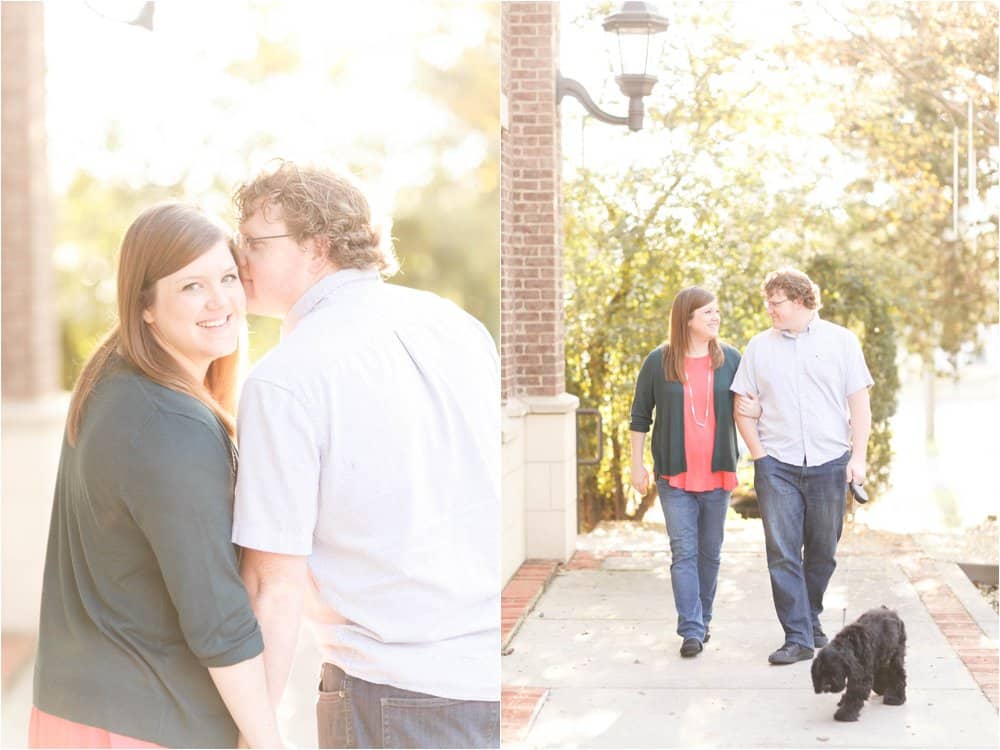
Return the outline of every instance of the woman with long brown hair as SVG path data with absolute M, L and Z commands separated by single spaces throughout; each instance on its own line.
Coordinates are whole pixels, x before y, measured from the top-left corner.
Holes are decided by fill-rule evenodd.
M 231 534 L 235 460 L 233 411 L 245 301 L 229 232 L 223 225 L 192 206 L 171 202 L 144 210 L 128 229 L 121 245 L 117 282 L 119 321 L 82 370 L 71 400 L 56 487 L 45 568 L 29 742 L 32 747 L 235 747 L 240 731 L 252 746 L 280 746 L 274 713 L 267 696 L 260 631 L 239 576 Z
M 630 421 L 632 452 L 631 484 L 643 496 L 649 489 L 650 475 L 643 462 L 646 433 L 653 427 L 652 446 L 654 475 L 666 521 L 671 551 L 671 583 L 678 617 L 677 632 L 682 638 L 681 656 L 695 657 L 707 643 L 720 562 L 725 520 L 731 492 L 736 485 L 737 440 L 733 416 L 733 395 L 729 389 L 741 359 L 738 350 L 719 341 L 720 313 L 715 296 L 701 287 L 687 287 L 676 296 L 671 307 L 669 341 L 646 356 L 637 380 Z

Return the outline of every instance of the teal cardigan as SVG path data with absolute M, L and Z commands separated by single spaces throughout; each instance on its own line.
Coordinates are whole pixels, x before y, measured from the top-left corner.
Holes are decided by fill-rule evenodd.
M 101 379 L 88 398 L 76 446 L 64 441 L 55 492 L 44 577 L 34 685 L 34 705 L 55 716 L 172 748 L 236 747 L 239 732 L 212 680 L 208 668 L 230 666 L 262 653 L 263 638 L 239 574 L 235 548 L 231 542 L 235 469 L 233 447 L 221 423 L 207 407 L 190 396 L 170 390 L 129 369 L 120 360 Z
M 666 345 L 652 351 L 645 359 L 638 376 L 631 410 L 630 431 L 647 433 L 652 423 L 653 432 L 651 448 L 656 478 L 684 473 L 687 469 L 684 439 L 684 387 L 679 381 L 667 381 L 664 375 L 663 362 Z M 711 470 L 735 472 L 738 455 L 736 432 L 733 416 L 733 395 L 729 389 L 742 357 L 738 350 L 723 343 L 724 363 L 715 373 L 713 390 L 716 425 Z

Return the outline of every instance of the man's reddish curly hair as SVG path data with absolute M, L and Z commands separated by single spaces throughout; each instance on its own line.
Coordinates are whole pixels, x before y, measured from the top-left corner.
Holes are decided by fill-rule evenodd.
M 240 222 L 247 221 L 257 210 L 278 207 L 289 232 L 298 240 L 314 237 L 325 241 L 329 259 L 339 268 L 376 268 L 385 276 L 390 276 L 398 270 L 398 263 L 391 248 L 383 245 L 380 233 L 372 224 L 369 203 L 359 188 L 351 179 L 328 168 L 309 165 L 302 166 L 287 160 L 279 160 L 275 167 L 265 170 L 236 189 L 233 199 Z
M 761 288 L 765 296 L 769 296 L 779 289 L 789 300 L 801 302 L 806 309 L 815 310 L 821 307 L 819 287 L 803 272 L 791 267 L 786 266 L 768 274 Z

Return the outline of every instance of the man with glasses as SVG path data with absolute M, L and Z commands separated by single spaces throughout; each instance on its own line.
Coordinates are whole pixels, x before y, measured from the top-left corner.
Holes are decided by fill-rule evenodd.
M 499 362 L 494 341 L 480 322 L 437 295 L 384 282 L 397 265 L 372 224 L 367 200 L 353 182 L 332 171 L 284 162 L 238 189 L 240 271 L 250 312 L 283 318 L 281 342 L 253 367 L 242 389 L 238 413 L 239 463 L 232 540 L 245 549 L 240 568 L 265 640 L 264 659 L 272 702 L 280 700 L 292 661 L 301 613 L 307 612 L 323 653 L 317 714 L 319 747 L 499 747 L 500 619 L 500 465 Z
M 824 593 L 836 566 L 835 552 L 842 531 L 848 482 L 864 483 L 871 418 L 868 388 L 874 385 L 857 338 L 850 330 L 819 318 L 820 301 L 819 288 L 800 270 L 785 267 L 768 275 L 762 287 L 773 328 L 751 338 L 731 387 L 745 406 L 736 413 L 736 423 L 754 461 L 755 485 L 765 534 L 767 559 L 776 613 L 786 635 L 783 645 L 769 656 L 770 664 L 783 665 L 813 658 L 814 650 L 829 642 L 820 623 Z M 758 411 L 746 404 L 759 401 L 759 419 L 744 415 Z

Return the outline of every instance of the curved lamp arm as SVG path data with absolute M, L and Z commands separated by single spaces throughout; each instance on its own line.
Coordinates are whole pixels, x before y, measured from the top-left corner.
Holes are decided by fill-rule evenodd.
M 629 125 L 629 118 L 625 117 L 612 115 L 602 110 L 592 99 L 581 84 L 576 80 L 564 77 L 559 73 L 557 77 L 557 84 L 556 99 L 558 104 L 566 94 L 577 99 L 592 116 L 606 123 L 618 125 Z
M 642 130 L 644 115 L 644 98 L 650 94 L 658 79 L 654 76 L 633 74 L 617 76 L 616 80 L 622 93 L 629 98 L 629 114 L 625 116 L 617 116 L 609 114 L 596 105 L 583 86 L 576 80 L 564 77 L 557 72 L 557 105 L 566 94 L 577 99 L 592 116 L 606 123 L 618 125 L 627 125 L 632 132 Z

